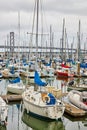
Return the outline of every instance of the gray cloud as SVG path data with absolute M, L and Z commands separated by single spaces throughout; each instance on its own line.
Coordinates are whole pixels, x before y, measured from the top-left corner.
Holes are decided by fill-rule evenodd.
M 26 10 L 31 11 L 32 9 L 32 5 L 33 7 L 34 0 L 0 0 L 0 11 L 7 12 L 11 11 L 10 12 L 21 10 L 22 10 L 25 11 L 23 10 L 28 11 Z
M 50 24 L 53 25 L 53 29 L 55 32 L 59 32 L 61 36 L 62 26 L 62 21 L 65 16 L 66 22 L 66 27 L 68 32 L 71 33 L 70 36 L 71 38 L 71 34 L 77 35 L 76 34 L 76 33 L 78 30 L 78 20 L 81 19 L 82 27 L 81 29 L 86 32 L 87 27 L 87 20 L 86 22 L 87 16 L 87 0 L 41 0 L 42 4 L 43 4 L 43 8 L 45 12 L 47 24 L 49 29 Z M 20 9 L 21 15 L 21 30 L 27 32 L 25 31 L 31 30 L 32 23 L 32 19 L 30 18 L 33 12 L 34 4 L 35 0 L 0 0 L 0 34 L 5 35 L 5 32 L 7 35 L 7 31 L 9 34 L 9 31 L 17 31 L 18 23 L 18 14 L 17 14 Z M 1 40 L 1 36 L 0 38 Z
M 46 10 L 49 11 L 54 11 L 60 13 L 62 13 L 66 15 L 67 14 L 82 15 L 87 15 L 87 1 L 85 0 L 51 0 L 53 1 L 47 0 L 47 4 L 45 3 Z
M 87 1 L 85 0 L 43 0 L 43 1 L 41 0 L 41 1 L 44 6 L 45 11 L 53 11 L 62 13 L 67 14 L 83 15 L 87 15 Z M 0 11 L 7 12 L 11 11 L 11 12 L 20 10 L 23 11 L 28 11 L 26 12 L 32 11 L 32 10 L 35 0 L 0 0 Z

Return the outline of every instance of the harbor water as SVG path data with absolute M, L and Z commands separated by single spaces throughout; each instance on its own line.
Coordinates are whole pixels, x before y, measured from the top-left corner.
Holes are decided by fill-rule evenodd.
M 14 102 L 16 103 L 9 103 L 8 106 L 8 121 L 6 125 L 6 127 L 2 126 L 0 126 L 0 130 L 75 130 L 73 129 L 78 130 L 86 130 L 87 128 L 87 117 L 80 118 L 79 116 L 79 118 L 71 117 L 70 115 L 64 114 L 62 118 L 60 119 L 62 120 L 53 121 L 49 121 L 51 122 L 44 120 L 38 119 L 34 117 L 33 118 L 30 114 L 29 116 L 25 110 L 24 112 L 23 105 L 20 101 L 20 103 L 18 102 Z M 67 81 L 55 79 L 46 79 L 46 82 L 50 85 L 56 86 L 57 88 L 61 88 L 63 92 L 64 91 L 67 92 L 66 83 Z M 6 88 L 7 85 L 9 81 L 7 80 L 9 79 L 1 79 L 0 84 L 0 94 L 2 94 L 3 95 L 7 93 Z

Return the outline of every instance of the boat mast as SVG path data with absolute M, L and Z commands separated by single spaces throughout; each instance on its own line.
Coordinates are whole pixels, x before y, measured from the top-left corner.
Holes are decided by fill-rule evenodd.
M 80 46 L 81 41 L 81 37 L 80 39 L 81 34 L 80 30 L 81 24 L 79 19 L 79 26 L 78 35 L 78 39 L 77 52 L 77 60 L 80 60 L 81 56 L 80 58 L 81 55 L 80 54 L 80 48 L 81 44 Z
M 61 51 L 62 60 L 64 60 L 64 51 L 63 53 L 64 49 L 64 35 L 65 23 L 65 19 L 63 19 L 63 23 L 62 36 L 62 44 L 61 48 L 62 46 Z
M 64 60 L 65 62 L 67 57 L 66 52 L 66 43 L 67 45 L 66 41 L 67 37 L 66 28 L 64 30 L 64 34 L 65 34 L 64 38 L 65 50 L 64 56 Z
M 18 59 L 19 61 L 18 60 L 19 64 L 19 70 L 20 68 L 20 10 L 18 13 Z
M 50 24 L 50 57 L 52 60 L 52 26 Z
M 37 0 L 37 6 L 36 19 L 36 61 L 37 63 L 38 53 L 38 31 L 39 19 L 39 0 Z

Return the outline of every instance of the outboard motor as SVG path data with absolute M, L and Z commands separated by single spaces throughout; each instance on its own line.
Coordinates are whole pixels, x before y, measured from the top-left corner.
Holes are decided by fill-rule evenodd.
M 73 80 L 69 82 L 68 85 L 71 86 L 75 83 L 74 82 Z

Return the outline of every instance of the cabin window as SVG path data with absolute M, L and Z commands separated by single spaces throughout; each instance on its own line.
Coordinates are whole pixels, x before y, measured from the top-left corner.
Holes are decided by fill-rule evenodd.
M 83 98 L 83 102 L 87 102 L 87 98 Z

